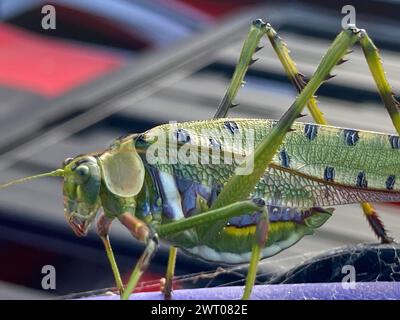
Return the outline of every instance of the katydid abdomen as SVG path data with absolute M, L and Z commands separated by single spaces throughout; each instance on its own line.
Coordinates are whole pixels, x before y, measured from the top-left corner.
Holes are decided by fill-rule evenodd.
M 288 134 L 265 174 L 249 197 L 266 204 L 269 214 L 270 226 L 269 237 L 261 257 L 268 257 L 292 245 L 326 221 L 332 211 L 321 207 L 368 201 L 373 202 L 400 201 L 400 193 L 396 178 L 400 172 L 400 144 L 398 136 L 393 135 L 311 124 L 295 123 Z M 151 129 L 137 140 L 136 147 L 140 153 L 161 201 L 159 205 L 162 222 L 177 220 L 203 212 L 212 205 L 220 191 L 238 167 L 236 161 L 251 153 L 255 145 L 268 134 L 277 121 L 271 120 L 220 119 L 164 125 Z M 216 230 L 214 226 L 204 225 L 172 237 L 170 241 L 188 252 L 208 260 L 229 263 L 239 263 L 249 261 L 258 213 L 245 213 L 241 216 L 230 219 L 223 227 Z M 144 203 L 138 203 L 138 207 L 144 207 Z

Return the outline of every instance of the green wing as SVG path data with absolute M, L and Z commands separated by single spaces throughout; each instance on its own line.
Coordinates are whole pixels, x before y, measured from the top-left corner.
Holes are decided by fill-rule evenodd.
M 280 150 L 273 160 L 267 172 L 257 185 L 252 196 L 265 198 L 267 202 L 296 207 L 328 206 L 360 202 L 364 201 L 379 202 L 399 201 L 400 194 L 395 177 L 400 174 L 400 160 L 399 137 L 393 135 L 311 124 L 295 123 L 293 127 L 294 131 L 289 133 Z M 172 152 L 173 148 L 164 148 L 165 154 L 158 158 L 159 162 L 147 161 L 149 155 L 144 151 L 145 162 L 152 167 L 179 177 L 209 186 L 216 185 L 223 186 L 235 172 L 237 165 L 233 159 L 240 159 L 250 153 L 252 149 L 271 129 L 277 121 L 268 120 L 219 119 L 159 126 L 144 134 L 143 140 L 147 142 L 146 152 L 155 145 L 161 135 L 166 136 L 164 145 L 173 142 L 178 146 L 177 150 L 183 154 L 195 154 L 194 158 L 184 157 L 185 162 Z M 171 155 L 174 161 L 167 161 Z M 158 147 L 158 152 L 162 152 L 162 148 Z

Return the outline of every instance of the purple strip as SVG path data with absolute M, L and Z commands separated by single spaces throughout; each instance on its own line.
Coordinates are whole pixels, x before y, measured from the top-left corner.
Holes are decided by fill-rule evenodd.
M 257 285 L 253 290 L 251 298 L 257 300 L 306 300 L 310 299 L 317 300 L 400 300 L 400 282 L 362 282 L 358 283 L 354 283 L 354 288 L 346 288 L 345 285 L 350 285 L 350 283 L 326 283 L 304 284 Z M 240 299 L 243 291 L 243 287 L 218 287 L 216 288 L 188 289 L 177 290 L 173 292 L 173 300 L 235 300 Z M 159 292 L 146 292 L 131 295 L 130 300 L 163 300 L 163 295 Z M 117 294 L 110 296 L 99 296 L 84 299 L 107 300 L 115 300 L 120 298 Z

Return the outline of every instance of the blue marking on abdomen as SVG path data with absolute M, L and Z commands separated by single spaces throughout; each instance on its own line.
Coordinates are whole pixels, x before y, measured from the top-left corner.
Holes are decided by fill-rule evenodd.
M 194 214 L 198 213 L 196 209 L 197 197 L 200 196 L 206 201 L 208 202 L 211 196 L 211 188 L 189 180 L 181 178 L 176 177 L 175 179 L 181 198 L 181 203 L 183 212 L 185 217 L 191 216 Z
M 217 198 L 220 187 L 216 185 L 212 187 L 206 186 L 192 181 L 167 174 L 163 172 L 164 179 L 160 179 L 159 175 L 154 175 L 158 177 L 157 182 L 160 191 L 163 204 L 163 214 L 170 219 L 178 219 L 183 212 L 183 217 L 189 217 L 201 213 L 199 208 L 197 208 L 197 200 L 199 196 L 207 202 L 209 208 Z M 297 208 L 283 207 L 269 204 L 265 204 L 265 199 L 259 198 L 253 200 L 265 206 L 269 214 L 269 222 L 282 221 L 292 221 L 301 222 L 305 217 L 309 215 L 309 210 L 301 210 Z M 253 213 L 246 213 L 229 219 L 227 225 L 239 227 L 245 227 L 257 224 L 260 218 L 261 212 L 255 212 Z M 168 197 L 165 191 L 166 187 L 175 189 L 179 196 L 172 197 Z M 175 183 L 171 186 L 173 178 Z M 166 179 L 165 175 L 170 176 Z M 165 186 L 164 181 L 168 182 Z M 171 189 L 168 192 L 171 193 Z
M 169 219 L 175 220 L 183 218 L 184 216 L 181 203 L 181 197 L 177 187 L 176 182 L 173 176 L 165 172 L 155 170 L 153 175 L 162 200 L 163 215 Z
M 300 210 L 296 208 L 267 205 L 266 207 L 268 211 L 269 215 L 269 222 L 284 221 L 291 221 L 300 222 L 304 220 L 304 218 L 310 215 L 310 210 Z M 254 213 L 245 214 L 232 218 L 228 220 L 228 226 L 243 227 L 254 225 L 256 225 L 260 219 L 261 215 L 261 212 Z

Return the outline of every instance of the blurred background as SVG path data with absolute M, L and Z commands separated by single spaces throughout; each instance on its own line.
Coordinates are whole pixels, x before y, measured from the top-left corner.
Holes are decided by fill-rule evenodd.
M 212 118 L 232 73 L 250 24 L 254 18 L 262 18 L 270 22 L 287 43 L 300 70 L 308 76 L 313 73 L 324 52 L 341 28 L 342 7 L 349 3 L 356 7 L 358 26 L 367 30 L 380 49 L 388 77 L 395 92 L 400 93 L 400 1 L 388 0 L 347 1 L 167 0 L 67 0 L 51 1 L 29 0 L 0 0 L 0 182 L 57 169 L 64 158 L 103 149 L 115 138 L 126 133 L 140 132 L 171 120 L 182 121 Z M 113 278 L 101 243 L 93 229 L 86 238 L 76 238 L 64 220 L 60 179 L 48 178 L 15 186 L 0 191 L 0 298 L 47 298 L 113 286 Z M 337 76 L 318 90 L 320 105 L 331 124 L 394 133 L 391 122 L 382 105 L 360 50 L 357 46 L 347 62 L 336 69 Z M 266 46 L 256 55 L 261 59 L 251 67 L 246 78 L 247 84 L 240 92 L 237 101 L 241 105 L 230 114 L 237 117 L 279 118 L 295 98 L 295 94 L 269 44 L 264 39 Z M 265 262 L 264 269 L 269 271 L 285 264 L 292 264 L 309 253 L 318 252 L 342 245 L 376 241 L 358 205 L 337 208 L 336 214 L 313 236 Z M 122 272 L 125 279 L 144 247 L 116 222 L 112 229 L 111 240 Z M 217 266 L 179 254 L 176 275 L 184 275 L 215 270 Z M 400 238 L 399 208 L 392 204 L 377 206 L 384 222 L 394 238 Z M 167 250 L 162 245 L 143 281 L 156 283 L 166 270 Z M 53 265 L 56 270 L 56 289 L 44 291 L 41 286 L 43 265 Z M 52 4 L 56 11 L 56 29 L 42 29 L 42 6 Z M 303 121 L 312 122 L 311 117 L 304 117 Z M 228 281 L 238 275 L 229 274 Z

